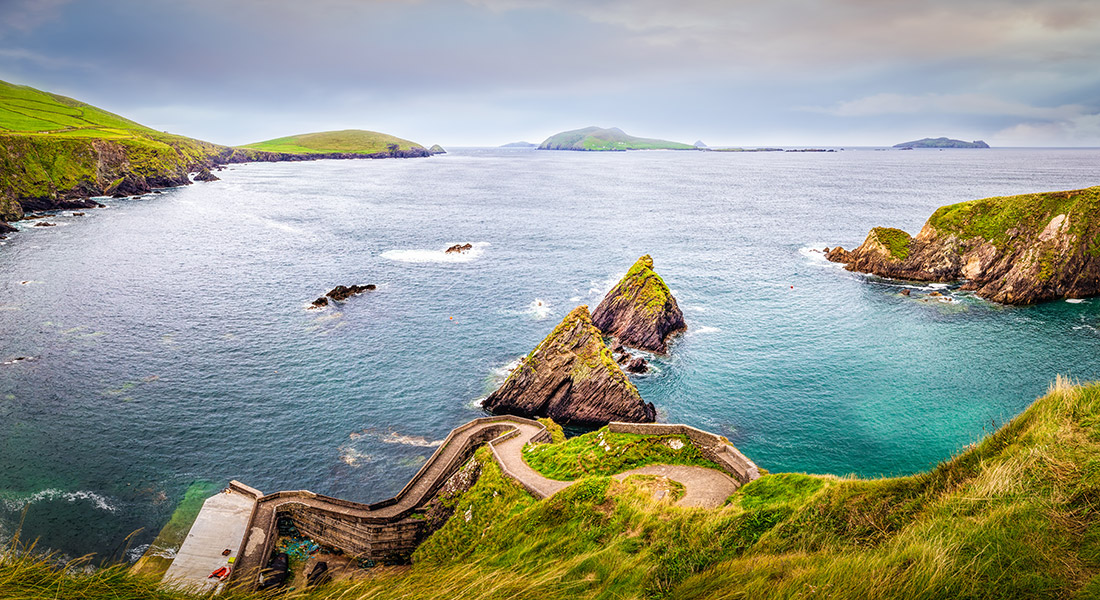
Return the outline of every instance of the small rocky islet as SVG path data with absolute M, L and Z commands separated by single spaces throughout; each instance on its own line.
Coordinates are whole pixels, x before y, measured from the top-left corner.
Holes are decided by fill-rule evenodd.
M 828 260 L 845 264 L 846 270 L 895 279 L 925 282 L 961 282 L 961 290 L 973 291 L 982 298 L 1003 304 L 1022 305 L 1067 298 L 1082 298 L 1100 295 L 1100 190 L 1100 186 L 1083 189 L 981 199 L 945 206 L 935 211 L 915 237 L 900 229 L 881 227 L 873 228 L 860 246 L 850 251 L 841 247 L 827 248 L 825 254 Z
M 562 321 L 511 373 L 500 387 L 486 398 L 482 406 L 491 412 L 530 417 L 548 417 L 561 424 L 589 426 L 603 425 L 611 421 L 655 422 L 656 411 L 653 405 L 644 401 L 635 387 L 613 358 L 611 351 L 603 341 L 603 333 L 593 324 L 587 306 L 579 306 L 567 315 Z
M 682 313 L 664 281 L 652 269 L 654 263 L 648 254 L 639 259 L 626 275 L 605 297 L 595 313 L 590 314 L 586 305 L 576 308 L 511 372 L 503 384 L 484 401 L 483 407 L 492 412 L 531 417 L 548 417 L 559 423 L 587 426 L 603 425 L 611 421 L 652 422 L 657 418 L 654 406 L 644 401 L 625 373 L 645 373 L 650 369 L 644 357 L 631 355 L 627 347 L 648 351 L 667 352 L 667 339 L 673 334 L 686 328 Z M 611 338 L 611 346 L 604 342 L 605 337 Z
M 350 286 L 338 285 L 324 295 L 319 297 L 311 303 L 311 308 L 320 308 L 330 305 L 330 300 L 343 302 L 352 296 L 368 291 L 373 291 L 378 287 L 374 284 L 367 284 L 365 285 L 352 285 Z

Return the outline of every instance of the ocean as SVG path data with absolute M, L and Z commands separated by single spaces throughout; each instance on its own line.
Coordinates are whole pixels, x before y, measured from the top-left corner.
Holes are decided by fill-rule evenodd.
M 571 309 L 580 304 L 594 305 L 639 256 L 649 253 L 684 310 L 688 328 L 635 384 L 665 422 L 682 422 L 723 434 L 764 469 L 873 477 L 917 473 L 943 461 L 1021 412 L 1059 374 L 1082 380 L 1100 379 L 1100 299 L 1006 308 L 946 286 L 909 286 L 855 274 L 822 260 L 824 246 L 856 247 L 872 226 L 896 226 L 915 234 L 936 207 L 968 199 L 1095 186 L 1100 150 L 1019 149 L 880 151 L 853 148 L 833 153 L 577 152 L 461 148 L 429 159 L 239 164 L 217 173 L 223 181 L 197 184 L 135 199 L 103 199 L 108 208 L 50 216 L 56 227 L 40 228 L 25 220 L 0 249 L 0 539 L 20 534 L 64 554 L 134 559 L 156 534 L 190 484 L 238 479 L 263 491 L 302 489 L 363 502 L 387 498 L 400 489 L 452 427 L 484 414 L 478 403 Z M 376 284 L 378 288 L 321 311 L 308 309 L 310 301 L 339 284 Z M 468 255 L 446 255 L 445 247 L 470 242 Z M 933 287 L 950 300 L 927 297 Z

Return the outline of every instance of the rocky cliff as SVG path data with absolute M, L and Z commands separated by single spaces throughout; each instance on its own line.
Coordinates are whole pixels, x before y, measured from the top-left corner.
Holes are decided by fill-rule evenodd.
M 548 417 L 559 423 L 596 426 L 612 421 L 653 422 L 656 415 L 653 405 L 643 401 L 637 390 L 613 359 L 611 352 L 603 342 L 601 333 L 593 324 L 586 306 L 580 306 L 572 311 L 521 363 L 508 377 L 502 385 L 485 400 L 483 406 L 493 412 L 532 417 Z
M 667 351 L 667 339 L 671 334 L 686 329 L 683 315 L 665 282 L 653 269 L 653 260 L 648 254 L 638 259 L 621 281 L 605 296 L 592 315 L 593 323 L 607 335 L 617 337 L 622 344 L 644 350 L 663 353 Z
M 982 199 L 942 207 L 933 214 L 915 237 L 897 229 L 873 228 L 864 243 L 851 252 L 838 247 L 827 251 L 829 260 L 846 263 L 846 269 L 892 278 L 936 282 L 964 281 L 962 289 L 975 291 L 980 297 L 1007 304 L 1027 304 L 1063 298 L 1079 298 L 1100 295 L 1100 186 L 1087 189 Z

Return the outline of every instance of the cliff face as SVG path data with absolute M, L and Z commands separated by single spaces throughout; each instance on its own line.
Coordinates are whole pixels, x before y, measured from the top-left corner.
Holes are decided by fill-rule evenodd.
M 611 421 L 654 422 L 656 413 L 652 404 L 644 402 L 636 389 L 612 358 L 611 352 L 603 342 L 601 333 L 593 324 L 586 306 L 580 306 L 569 314 L 522 362 L 509 376 L 502 385 L 485 400 L 483 407 L 495 413 L 513 414 L 528 417 L 548 417 L 561 424 L 603 425 Z
M 831 261 L 846 263 L 846 269 L 892 278 L 934 282 L 964 281 L 963 289 L 975 291 L 980 297 L 1007 304 L 1027 304 L 1062 298 L 1079 298 L 1100 295 L 1100 186 L 1080 190 L 983 199 L 942 207 L 933 214 L 915 238 L 897 229 L 874 228 L 861 246 L 849 252 L 837 247 L 826 254 Z
M 622 344 L 644 350 L 663 353 L 667 351 L 667 339 L 671 334 L 686 329 L 683 315 L 669 289 L 660 276 L 653 271 L 653 261 L 648 254 L 638 259 L 621 281 L 605 296 L 592 315 L 593 323 L 606 334 L 618 338 Z

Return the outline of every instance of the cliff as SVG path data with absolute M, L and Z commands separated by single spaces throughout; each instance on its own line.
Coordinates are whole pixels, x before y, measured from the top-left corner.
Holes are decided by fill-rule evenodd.
M 674 333 L 686 329 L 683 314 L 665 282 L 653 269 L 653 260 L 648 254 L 639 258 L 623 278 L 603 299 L 592 314 L 593 322 L 604 334 L 618 338 L 622 344 L 640 349 L 662 353 L 667 351 L 667 338 Z
M 572 311 L 521 363 L 508 377 L 502 385 L 485 400 L 483 406 L 490 411 L 529 417 L 548 417 L 559 423 L 578 425 L 602 425 L 611 421 L 654 422 L 656 414 L 652 404 L 644 402 L 636 389 L 612 358 L 611 352 L 602 341 L 602 334 L 593 324 L 586 306 L 580 306 Z
M 864 243 L 850 252 L 840 248 L 829 250 L 826 257 L 835 262 L 844 262 L 848 270 L 899 279 L 940 282 L 963 281 L 962 289 L 975 291 L 980 297 L 1007 304 L 1027 304 L 1063 298 L 1082 298 L 1100 294 L 1100 186 L 1087 189 L 982 199 L 942 207 L 933 213 L 915 238 L 898 229 L 873 228 Z
M 156 188 L 190 184 L 188 174 L 221 164 L 257 161 L 294 161 L 327 158 L 374 158 L 428 156 L 428 151 L 416 144 L 381 134 L 367 136 L 372 140 L 386 143 L 382 146 L 358 146 L 321 148 L 295 153 L 246 148 L 234 148 L 158 131 L 104 110 L 70 98 L 0 81 L 0 223 L 22 219 L 24 211 L 95 207 L 99 205 L 88 198 L 101 195 L 131 195 L 144 193 Z M 0 224 L 0 233 L 11 228 Z
M 595 126 L 558 133 L 546 139 L 537 149 L 546 150 L 614 151 L 656 149 L 696 150 L 695 146 L 663 140 L 634 137 L 617 128 L 600 128 Z

